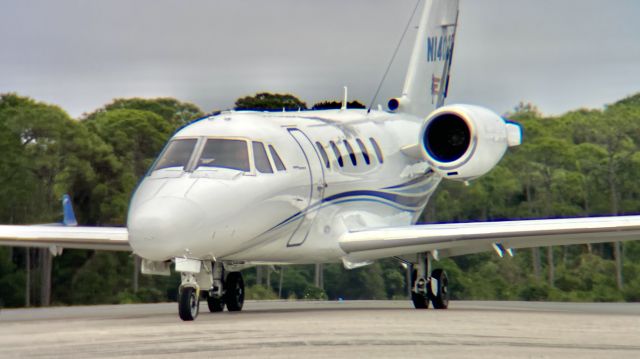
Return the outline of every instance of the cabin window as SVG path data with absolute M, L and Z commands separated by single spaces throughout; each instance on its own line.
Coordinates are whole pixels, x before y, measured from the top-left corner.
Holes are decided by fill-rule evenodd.
M 223 139 L 207 139 L 206 143 L 197 164 L 196 168 L 205 167 L 210 167 L 227 168 L 246 172 L 250 172 L 250 167 L 247 142 L 243 140 Z
M 270 163 L 263 143 L 259 142 L 252 142 L 253 152 L 255 164 L 257 171 L 263 173 L 274 173 Z
M 280 171 L 284 171 L 287 169 L 286 168 L 283 162 L 278 154 L 272 145 L 269 145 L 269 149 L 275 164 L 277 170 Z
M 343 140 L 343 142 L 349 154 L 350 159 L 353 166 L 356 166 L 357 164 L 356 156 L 354 152 L 352 147 L 347 140 Z
M 382 163 L 383 163 L 383 155 L 381 150 L 378 144 L 374 138 L 371 138 L 369 139 L 373 147 L 379 162 Z
M 339 166 L 342 167 L 344 166 L 344 162 L 340 151 L 334 141 L 330 141 L 330 145 L 335 155 Z
M 357 143 L 362 153 L 363 158 L 366 164 L 369 165 L 370 163 L 370 157 L 365 145 L 364 144 L 360 139 L 356 139 L 356 143 Z
M 316 142 L 316 145 L 321 156 L 327 169 L 330 168 L 330 161 L 327 154 L 322 145 L 320 142 Z
M 187 165 L 197 142 L 197 139 L 175 139 L 170 142 L 160 156 L 152 170 L 153 171 L 168 168 L 173 168 L 184 169 Z

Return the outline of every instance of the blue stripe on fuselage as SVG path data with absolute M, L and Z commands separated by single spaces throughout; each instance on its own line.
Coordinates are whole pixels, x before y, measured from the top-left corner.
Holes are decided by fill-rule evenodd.
M 335 194 L 325 198 L 321 201 L 315 203 L 303 211 L 297 212 L 265 232 L 266 233 L 297 220 L 307 213 L 319 209 L 328 205 L 339 204 L 353 202 L 374 202 L 388 206 L 404 212 L 414 213 L 422 206 L 425 199 L 424 197 L 410 197 L 376 191 L 360 190 L 358 191 L 352 191 Z
M 341 198 L 357 196 L 366 196 L 375 197 L 388 200 L 402 206 L 409 207 L 418 207 L 423 201 L 423 197 L 413 197 L 397 194 L 377 191 L 365 190 L 359 190 L 355 191 L 352 191 L 335 194 L 325 198 L 322 202 L 330 202 Z
M 424 203 L 426 195 L 431 187 L 431 185 L 423 182 L 431 180 L 433 172 L 431 170 L 421 176 L 404 183 L 383 188 L 395 192 L 415 192 L 413 193 L 406 193 L 410 196 L 394 193 L 370 190 L 362 190 L 350 191 L 334 194 L 323 199 L 311 205 L 304 210 L 296 213 L 285 219 L 264 233 L 269 232 L 299 219 L 305 214 L 331 204 L 339 204 L 351 202 L 374 202 L 388 206 L 406 212 L 415 213 Z

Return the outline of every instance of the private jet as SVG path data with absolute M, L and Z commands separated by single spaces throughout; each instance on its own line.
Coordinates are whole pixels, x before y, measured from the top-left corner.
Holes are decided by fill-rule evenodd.
M 346 109 L 346 97 L 341 110 L 271 112 L 227 111 L 196 120 L 175 132 L 133 194 L 129 207 L 126 227 L 40 226 L 0 225 L 0 245 L 46 247 L 57 255 L 65 248 L 130 251 L 142 258 L 141 273 L 167 276 L 172 268 L 181 274 L 178 303 L 179 318 L 188 322 L 197 318 L 201 299 L 206 300 L 211 312 L 243 310 L 244 284 L 240 270 L 257 265 L 340 263 L 349 269 L 365 266 L 380 258 L 393 257 L 412 268 L 411 299 L 416 309 L 446 309 L 449 304 L 448 276 L 441 268 L 433 268 L 439 259 L 493 250 L 501 256 L 512 255 L 517 248 L 631 240 L 640 237 L 640 216 L 531 220 L 476 223 L 416 224 L 429 199 L 442 181 L 471 181 L 489 172 L 501 159 L 509 147 L 518 146 L 522 140 L 522 128 L 486 108 L 468 104 L 445 105 L 458 20 L 458 0 L 426 0 L 423 6 L 401 96 L 389 100 L 386 108 Z

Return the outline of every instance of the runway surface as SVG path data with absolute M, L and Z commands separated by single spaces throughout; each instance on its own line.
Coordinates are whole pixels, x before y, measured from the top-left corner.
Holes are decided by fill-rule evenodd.
M 202 303 L 200 316 L 193 323 L 178 320 L 176 303 L 24 309 L 5 309 L 0 312 L 0 358 L 105 358 L 109 357 L 196 358 L 220 357 L 225 358 L 404 358 L 408 357 L 433 358 L 640 358 L 640 304 L 604 303 L 460 302 L 452 302 L 449 310 L 414 310 L 407 301 L 291 302 L 287 301 L 245 302 L 245 309 L 239 313 L 208 313 L 206 303 Z

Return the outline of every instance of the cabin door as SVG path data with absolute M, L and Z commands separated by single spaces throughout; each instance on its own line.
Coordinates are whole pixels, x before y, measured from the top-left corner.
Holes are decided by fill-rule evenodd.
M 321 160 L 311 140 L 301 131 L 297 129 L 289 129 L 289 133 L 299 145 L 300 149 L 306 160 L 306 168 L 298 168 L 298 170 L 306 170 L 309 176 L 308 187 L 308 196 L 307 203 L 301 217 L 297 230 L 293 233 L 288 242 L 287 246 L 299 246 L 306 240 L 322 201 L 325 187 L 324 174 Z

